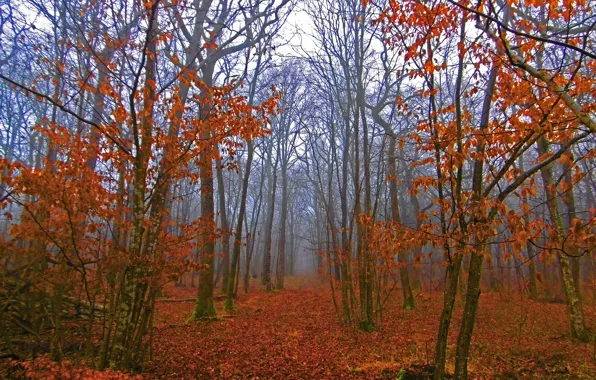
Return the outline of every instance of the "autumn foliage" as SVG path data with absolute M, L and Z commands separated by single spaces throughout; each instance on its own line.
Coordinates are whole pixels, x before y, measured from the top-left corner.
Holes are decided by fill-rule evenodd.
M 18 378 L 181 378 L 212 377 L 380 378 L 513 377 L 595 376 L 593 359 L 586 348 L 594 342 L 596 218 L 595 181 L 596 65 L 593 3 L 585 1 L 333 0 L 305 1 L 304 13 L 311 18 L 314 49 L 303 48 L 294 58 L 275 51 L 294 44 L 279 31 L 293 9 L 291 0 L 242 2 L 169 0 L 28 3 L 23 8 L 0 4 L 0 101 L 1 148 L 0 167 L 0 346 L 1 374 Z
M 136 367 L 146 359 L 155 297 L 162 287 L 190 269 L 201 269 L 195 258 L 199 248 L 220 238 L 212 213 L 190 222 L 170 218 L 166 202 L 177 202 L 170 197 L 172 183 L 185 181 L 196 183 L 202 179 L 198 169 L 225 155 L 232 167 L 237 151 L 243 143 L 265 135 L 269 116 L 275 112 L 276 97 L 272 97 L 258 106 L 249 105 L 244 97 L 234 93 L 239 82 L 219 87 L 204 84 L 195 65 L 180 68 L 165 84 L 157 82 L 158 65 L 177 65 L 177 59 L 170 60 L 160 51 L 175 37 L 168 29 L 157 29 L 162 5 L 160 1 L 145 3 L 138 13 L 140 20 L 134 27 L 139 34 L 121 35 L 115 30 L 106 30 L 104 35 L 89 34 L 75 46 L 68 42 L 65 55 L 52 62 L 45 58 L 43 49 L 37 49 L 42 70 L 29 87 L 8 80 L 14 88 L 64 111 L 71 118 L 42 117 L 32 130 L 47 142 L 48 153 L 33 166 L 1 159 L 2 183 L 8 194 L 2 198 L 2 208 L 18 209 L 18 214 L 4 213 L 13 223 L 7 236 L 3 236 L 0 261 L 9 269 L 2 275 L 7 284 L 3 295 L 9 309 L 7 326 L 20 327 L 44 341 L 50 330 L 51 359 L 62 359 L 66 334 L 84 340 L 89 353 L 99 348 L 98 367 Z M 95 99 L 92 112 L 104 112 L 88 119 L 69 110 L 61 99 L 78 91 Z M 67 52 L 74 49 L 88 53 L 92 64 L 81 69 Z M 38 87 L 42 85 L 56 88 L 54 96 L 45 95 Z M 96 42 L 104 45 L 104 54 L 94 55 Z M 113 72 L 129 72 L 127 84 Z M 136 59 L 135 68 L 127 64 L 126 59 Z M 106 11 L 96 4 L 93 13 Z

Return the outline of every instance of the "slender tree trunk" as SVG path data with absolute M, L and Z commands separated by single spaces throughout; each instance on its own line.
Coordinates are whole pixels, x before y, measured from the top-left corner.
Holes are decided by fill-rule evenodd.
M 341 182 L 339 187 L 341 215 L 341 248 L 333 243 L 334 251 L 334 274 L 336 279 L 340 279 L 341 283 L 342 309 L 344 323 L 348 324 L 352 324 L 354 319 L 350 302 L 352 286 L 351 281 L 351 276 L 349 268 L 350 242 L 348 238 L 348 202 L 347 191 L 349 175 L 348 170 L 349 157 L 350 133 L 345 133 L 342 143 L 342 157 Z M 336 239 L 334 206 L 332 200 L 333 168 L 333 163 L 338 163 L 338 157 L 335 144 L 337 123 L 331 121 L 331 141 L 332 159 L 329 165 L 328 195 L 327 216 L 332 238 L 335 243 L 335 237 Z
M 413 249 L 412 256 L 412 265 L 414 273 L 412 284 L 415 289 L 422 290 L 422 285 L 420 263 L 421 258 L 420 257 L 422 251 L 421 247 L 418 246 Z M 413 209 L 413 216 L 414 224 L 415 228 L 420 229 L 420 222 L 418 218 L 418 214 L 420 213 L 420 205 L 417 197 L 414 192 L 409 191 L 409 199 Z M 406 170 L 406 181 L 409 189 L 411 189 L 412 183 L 412 174 L 411 170 Z
M 443 244 L 443 251 L 448 263 L 445 271 L 444 300 L 435 352 L 435 365 L 434 380 L 440 380 L 444 379 L 447 351 L 448 335 L 456 297 L 458 280 L 461 270 L 462 258 L 458 251 L 453 255 L 448 241 Z M 437 109 L 435 96 L 432 92 L 435 88 L 434 83 L 434 75 L 430 73 L 429 84 L 429 89 L 431 93 L 429 97 L 429 118 L 433 134 L 432 138 L 433 140 L 435 159 L 435 167 L 437 179 L 437 189 L 440 203 L 445 200 L 445 196 L 442 182 L 443 176 L 441 165 L 441 157 L 440 136 L 435 126 Z M 439 210 L 441 229 L 441 233 L 446 237 L 448 230 L 445 212 L 440 205 Z M 428 59 L 432 59 L 432 51 L 430 42 L 427 42 L 427 49 Z M 431 262 L 431 272 L 432 270 L 432 260 Z
M 391 203 L 391 211 L 392 219 L 396 224 L 397 231 L 401 234 L 403 231 L 398 199 L 397 188 L 396 146 L 395 138 L 390 137 L 388 158 L 389 184 Z M 399 268 L 403 299 L 403 308 L 410 310 L 415 309 L 415 301 L 410 283 L 410 278 L 408 268 L 407 252 L 403 251 L 398 253 L 398 259 L 401 267 Z
M 463 300 L 465 300 L 466 290 L 466 286 L 467 275 L 469 271 L 470 263 L 470 258 L 469 256 L 465 256 L 462 261 L 462 272 L 460 275 L 459 288 L 459 292 L 462 299 Z
M 477 313 L 480 288 L 481 275 L 484 257 L 485 241 L 472 238 L 475 245 L 469 260 L 468 277 L 463 317 L 459 333 L 456 351 L 455 377 L 459 379 L 467 379 L 469 349 Z M 494 64 L 490 70 L 481 113 L 480 130 L 485 131 L 489 128 L 491 104 L 497 76 L 497 69 Z M 474 161 L 472 195 L 473 207 L 477 207 L 482 195 L 484 163 L 482 159 Z M 484 155 L 485 145 L 484 139 L 479 139 L 476 148 L 477 152 Z M 460 63 L 458 77 L 458 92 L 461 88 L 461 77 L 463 66 L 460 57 Z M 462 21 L 460 42 L 463 46 L 465 31 L 464 20 Z M 456 110 L 459 110 L 459 92 L 456 96 Z M 460 222 L 461 228 L 465 231 L 468 224 Z M 473 217 L 474 222 L 486 221 Z M 461 181 L 458 186 L 461 190 Z
M 562 196 L 567 210 L 567 229 L 572 229 L 574 221 L 577 217 L 576 212 L 576 205 L 574 192 L 575 188 L 572 177 L 572 168 L 568 165 L 563 165 L 564 175 L 564 179 L 569 187 L 568 191 Z M 570 252 L 569 259 L 571 267 L 573 281 L 576 292 L 579 297 L 581 297 L 581 286 L 580 277 L 581 273 L 580 260 L 581 258 L 579 250 L 575 247 L 571 247 Z M 573 157 L 571 154 L 570 161 Z
M 591 335 L 586 327 L 585 322 L 581 298 L 577 291 L 574 283 L 572 270 L 569 258 L 564 254 L 558 254 L 559 262 L 560 272 L 567 304 L 572 339 L 584 342 L 589 341 Z M 564 232 L 563 222 L 559 212 L 557 200 L 557 191 L 552 179 L 552 170 L 550 166 L 545 166 L 541 171 L 544 189 L 547 199 L 546 203 L 550 216 L 553 229 L 558 236 L 562 236 Z M 538 150 L 541 155 L 548 153 L 548 143 L 543 137 L 538 140 Z
M 286 268 L 286 274 L 289 276 L 294 276 L 295 272 L 295 262 L 296 258 L 297 242 L 295 237 L 296 233 L 295 229 L 296 227 L 295 216 L 295 212 L 291 210 L 293 210 L 294 204 L 292 208 L 288 206 L 290 211 L 289 214 L 289 245 L 288 258 L 289 262 Z
M 435 367 L 434 380 L 440 380 L 444 379 L 447 351 L 448 335 L 449 329 L 453 314 L 454 306 L 457 294 L 457 290 L 458 278 L 461 271 L 462 258 L 460 255 L 456 255 L 451 262 L 449 262 L 446 269 L 444 291 L 443 300 L 444 298 L 443 309 L 441 316 L 435 354 Z
M 259 244 L 261 239 L 257 239 L 257 229 L 260 217 L 262 200 L 263 196 L 263 189 L 265 177 L 264 172 L 261 176 L 261 179 L 259 189 L 259 193 L 257 197 L 256 205 L 253 209 L 252 214 L 252 237 L 249 241 L 245 250 L 247 259 L 245 265 L 246 265 L 245 272 L 244 285 L 244 289 L 245 293 L 248 293 L 249 286 L 250 272 L 250 267 L 253 256 L 254 249 L 256 240 L 258 240 Z M 246 220 L 245 222 L 248 230 L 248 220 Z M 256 278 L 256 273 L 254 277 Z M 257 250 L 258 252 L 258 245 Z
M 268 291 L 272 290 L 271 271 L 272 237 L 273 223 L 275 215 L 275 202 L 277 178 L 277 168 L 278 158 L 276 155 L 275 164 L 272 163 L 272 147 L 268 154 L 269 154 L 269 167 L 272 173 L 268 173 L 269 178 L 268 183 L 269 197 L 267 218 L 264 230 L 265 234 L 265 238 L 263 256 L 262 281 Z
M 455 379 L 467 379 L 468 375 L 467 371 L 467 367 L 470 345 L 478 307 L 478 302 L 480 294 L 480 283 L 483 260 L 484 257 L 482 252 L 475 252 L 471 255 L 469 264 L 468 285 L 466 291 L 464 313 L 459 333 L 456 352 Z
M 223 177 L 221 161 L 218 159 L 216 163 L 219 205 L 220 214 L 221 228 L 223 232 L 222 241 L 222 284 L 222 292 L 226 294 L 230 272 L 229 226 L 227 216 L 224 181 Z
M 368 125 L 365 113 L 365 91 L 363 82 L 364 58 L 365 51 L 364 44 L 364 17 L 360 17 L 356 25 L 355 36 L 355 53 L 357 77 L 356 106 L 356 117 L 360 117 L 363 135 L 363 153 L 362 151 L 364 182 L 364 216 L 372 218 L 372 198 L 371 193 L 372 189 L 370 167 L 370 147 Z M 357 248 L 361 263 L 361 291 L 360 295 L 361 303 L 361 315 L 360 328 L 366 331 L 376 330 L 374 319 L 373 301 L 374 264 L 368 243 L 367 227 L 360 220 L 360 209 L 354 213 L 357 219 L 358 233 Z M 357 208 L 360 208 L 361 189 L 359 189 L 359 161 L 358 143 L 355 143 L 355 157 L 356 161 L 355 182 Z M 355 123 L 355 141 L 358 141 L 358 123 Z
M 526 244 L 529 266 L 529 277 L 528 286 L 530 297 L 531 299 L 536 300 L 538 299 L 538 290 L 536 276 L 536 268 L 535 259 L 536 253 L 533 245 L 528 241 Z
M 526 247 L 528 258 L 529 277 L 528 282 L 528 287 L 530 298 L 534 300 L 538 300 L 538 290 L 536 276 L 536 268 L 535 257 L 537 253 L 533 244 L 528 240 L 526 243 Z M 519 158 L 519 166 L 523 173 L 524 170 L 524 155 L 522 154 Z M 529 218 L 527 214 L 528 213 L 524 213 L 524 221 L 529 224 Z M 527 203 L 527 197 L 524 197 L 522 202 Z
M 231 263 L 231 269 L 230 274 L 233 274 L 228 279 L 228 283 L 226 286 L 227 296 L 224 308 L 228 311 L 233 310 L 233 302 L 234 294 L 232 291 L 235 287 L 234 285 L 238 280 L 235 275 L 238 266 L 242 243 L 243 223 L 245 218 L 246 208 L 246 204 L 250 174 L 254 152 L 254 147 L 252 141 L 248 141 L 247 159 L 242 186 L 242 192 L 236 230 L 234 237 L 234 244 Z M 245 278 L 248 278 L 249 268 L 249 260 L 247 252 L 247 261 Z
M 286 257 L 286 231 L 288 208 L 287 162 L 282 162 L 282 194 L 281 205 L 280 228 L 280 232 L 278 246 L 278 256 L 276 272 L 276 289 L 284 289 L 285 263 Z

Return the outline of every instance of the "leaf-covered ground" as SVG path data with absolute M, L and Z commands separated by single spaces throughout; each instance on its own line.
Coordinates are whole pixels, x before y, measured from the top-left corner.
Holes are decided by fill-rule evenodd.
M 284 291 L 267 293 L 253 284 L 250 295 L 240 295 L 237 311 L 231 315 L 225 315 L 219 302 L 220 320 L 185 324 L 193 308 L 193 302 L 159 302 L 154 337 L 154 360 L 143 375 L 149 378 L 189 378 L 269 378 L 310 379 L 333 378 L 394 378 L 403 367 L 424 374 L 432 360 L 442 300 L 441 293 L 421 293 L 417 295 L 417 310 L 409 311 L 400 308 L 399 293 L 395 293 L 383 316 L 384 322 L 377 332 L 365 333 L 342 325 L 335 314 L 329 286 L 316 279 L 290 279 Z M 479 313 L 471 349 L 470 374 L 475 378 L 596 378 L 596 349 L 594 344 L 577 344 L 569 341 L 565 305 L 530 301 L 523 295 L 512 293 L 483 293 L 481 297 Z M 195 289 L 171 287 L 165 290 L 168 299 L 187 299 L 195 296 Z M 457 328 L 452 328 L 448 370 L 452 370 Z M 584 307 L 589 321 L 594 322 L 594 307 L 590 304 Z M 461 305 L 460 299 L 452 326 L 457 327 L 461 318 Z

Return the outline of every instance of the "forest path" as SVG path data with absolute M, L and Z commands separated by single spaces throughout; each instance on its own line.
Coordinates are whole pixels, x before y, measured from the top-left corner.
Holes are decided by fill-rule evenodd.
M 394 378 L 401 368 L 412 367 L 421 368 L 432 361 L 435 337 L 442 301 L 441 294 L 417 294 L 417 310 L 409 311 L 401 309 L 399 292 L 395 290 L 384 316 L 385 322 L 377 332 L 364 333 L 339 323 L 334 309 L 329 285 L 315 278 L 290 278 L 285 289 L 277 292 L 265 292 L 255 280 L 248 295 L 240 294 L 237 311 L 228 317 L 223 311 L 223 301 L 218 302 L 218 311 L 223 318 L 212 322 L 185 323 L 194 306 L 193 302 L 158 302 L 154 336 L 154 360 L 143 375 L 152 378 L 185 379 L 236 378 L 324 379 L 329 378 Z M 473 375 L 492 377 L 498 374 L 519 377 L 535 376 L 553 378 L 589 378 L 596 375 L 592 354 L 594 345 L 574 345 L 566 338 L 567 328 L 565 305 L 529 302 L 523 295 L 490 293 L 482 295 L 479 317 L 472 346 L 470 370 Z M 187 299 L 196 296 L 196 289 L 167 287 L 166 298 Z M 461 313 L 459 299 L 449 345 L 451 364 Z M 588 305 L 586 312 L 593 316 L 594 308 Z

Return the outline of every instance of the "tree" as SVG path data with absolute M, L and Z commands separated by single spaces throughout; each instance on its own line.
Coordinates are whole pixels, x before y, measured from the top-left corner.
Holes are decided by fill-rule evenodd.
M 264 127 L 276 104 L 273 99 L 258 107 L 249 106 L 243 97 L 232 94 L 236 84 L 217 88 L 199 78 L 197 65 L 178 66 L 178 59 L 163 53 L 162 48 L 176 44 L 165 15 L 178 13 L 178 7 L 166 7 L 158 0 L 133 9 L 129 19 L 100 25 L 103 41 L 112 50 L 110 54 L 95 55 L 95 38 L 83 39 L 77 48 L 91 57 L 95 66 L 79 68 L 71 62 L 74 52 L 68 49 L 58 61 L 40 60 L 55 69 L 53 77 L 39 71 L 36 82 L 51 83 L 60 90 L 47 95 L 42 86 L 23 83 L 2 73 L 1 78 L 10 85 L 36 97 L 38 101 L 50 105 L 55 117 L 41 119 L 37 128 L 49 141 L 49 154 L 42 171 L 13 161 L 2 160 L 3 182 L 11 195 L 8 201 L 21 207 L 27 215 L 11 230 L 16 240 L 9 242 L 10 250 L 19 249 L 14 243 L 25 236 L 33 236 L 31 261 L 43 259 L 58 270 L 60 280 L 54 288 L 55 309 L 63 306 L 70 296 L 61 295 L 71 281 L 67 274 L 74 270 L 81 280 L 72 284 L 83 303 L 93 313 L 99 298 L 104 300 L 105 316 L 100 322 L 92 318 L 91 325 L 98 322 L 105 326 L 98 367 L 136 367 L 142 363 L 147 352 L 146 338 L 151 326 L 156 293 L 167 279 L 187 269 L 190 252 L 200 246 L 204 253 L 216 238 L 213 216 L 178 226 L 184 232 L 181 236 L 171 235 L 166 227 L 170 184 L 174 181 L 199 179 L 208 184 L 210 166 L 219 145 L 227 146 L 227 154 L 235 156 L 233 138 L 249 140 L 264 134 Z M 78 104 L 84 104 L 84 96 L 99 90 L 103 95 L 95 99 L 87 117 L 85 106 L 73 111 L 65 98 L 82 96 Z M 131 4 L 102 4 L 89 8 L 90 17 L 101 19 L 102 14 Z M 60 12 L 63 24 L 66 17 L 85 17 L 85 9 Z M 195 99 L 201 111 L 195 112 L 185 106 L 186 99 Z M 209 167 L 196 174 L 193 163 L 209 161 Z M 87 126 L 96 132 L 83 135 L 80 126 Z M 90 196 L 82 197 L 84 189 L 94 189 Z M 203 264 L 209 264 L 209 256 L 203 253 Z M 218 48 L 212 44 L 204 48 L 215 52 Z M 203 197 L 206 203 L 202 211 L 208 210 L 208 197 Z M 104 81 L 94 83 L 88 78 L 97 78 Z M 210 66 L 202 66 L 204 74 Z M 90 292 L 92 287 L 102 294 Z M 91 75 L 95 69 L 100 75 Z
M 567 150 L 593 132 L 593 122 L 569 92 L 555 79 L 546 75 L 545 67 L 537 69 L 532 62 L 538 62 L 544 51 L 555 45 L 589 56 L 580 46 L 587 41 L 584 35 L 571 45 L 556 38 L 548 39 L 539 35 L 545 29 L 539 18 L 526 18 L 533 10 L 547 12 L 544 5 L 529 5 L 527 10 L 517 5 L 498 8 L 491 2 L 481 2 L 475 8 L 453 1 L 430 4 L 414 1 L 392 4 L 380 18 L 396 28 L 391 41 L 412 65 L 410 77 L 423 77 L 428 90 L 423 93 L 429 100 L 429 121 L 423 121 L 431 137 L 428 142 L 433 144 L 435 153 L 434 159 L 427 159 L 437 165 L 436 178 L 414 180 L 426 188 L 433 185 L 438 191 L 444 249 L 449 262 L 445 290 L 445 302 L 435 361 L 435 378 L 443 378 L 446 342 L 462 255 L 471 254 L 463 319 L 458 340 L 456 359 L 456 377 L 467 377 L 467 359 L 478 303 L 480 277 L 485 248 L 492 222 L 500 224 L 498 216 L 506 217 L 508 229 L 524 244 L 536 234 L 529 225 L 520 226 L 520 216 L 513 211 L 506 212 L 506 199 L 519 188 L 527 192 L 524 182 L 539 171 L 547 170 L 549 164 L 563 156 Z M 461 104 L 463 64 L 465 58 L 478 67 L 491 66 L 480 122 L 481 138 L 466 138 L 470 118 Z M 459 25 L 454 21 L 459 19 L 460 37 L 457 47 L 459 62 L 456 76 L 454 101 L 441 107 L 437 103 L 443 89 L 435 87 L 435 78 L 448 68 L 447 53 L 440 62 L 435 55 L 454 35 Z M 542 155 L 540 162 L 513 177 L 515 160 L 538 141 L 546 139 L 559 142 L 559 149 L 549 156 Z M 468 155 L 475 162 L 471 190 L 463 191 L 462 168 Z M 579 12 L 551 8 L 549 21 L 554 29 L 560 20 L 584 16 Z M 472 42 L 464 37 L 465 23 L 474 20 L 483 34 Z M 577 134 L 571 126 L 558 129 L 549 128 L 560 120 L 572 120 L 575 125 L 583 125 L 585 130 Z M 498 117 L 490 119 L 491 101 L 509 116 L 504 120 Z M 582 72 L 581 68 L 591 64 L 580 59 L 578 69 L 572 73 L 572 80 Z M 551 92 L 537 95 L 538 81 L 544 83 Z M 455 119 L 442 121 L 442 115 L 455 110 Z M 571 57 L 556 55 L 554 71 L 560 61 Z M 504 141 L 498 135 L 500 130 L 512 137 Z M 455 227 L 450 231 L 445 228 L 447 221 Z M 492 90 L 495 77 L 499 86 Z M 409 25 L 406 32 L 403 23 L 406 19 Z M 452 244 L 455 248 L 454 258 L 450 252 Z M 418 133 L 416 137 L 419 144 L 423 141 Z M 576 313 L 570 307 L 571 320 Z M 469 148 L 475 145 L 477 149 L 474 153 Z M 478 91 L 472 89 L 468 98 Z M 445 184 L 451 192 L 445 194 Z M 560 80 L 570 80 L 563 75 Z M 561 264 L 565 268 L 566 257 Z

